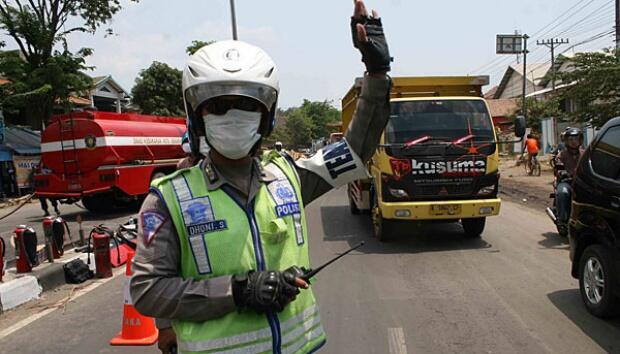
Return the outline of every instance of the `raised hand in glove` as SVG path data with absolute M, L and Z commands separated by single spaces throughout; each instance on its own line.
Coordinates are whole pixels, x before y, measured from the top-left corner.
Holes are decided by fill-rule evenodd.
M 261 313 L 272 311 L 280 312 L 300 293 L 299 288 L 308 288 L 308 284 L 300 278 L 299 268 L 292 267 L 284 271 L 268 271 L 256 272 L 252 271 L 245 275 L 237 275 L 233 277 L 233 295 L 236 306 L 240 309 L 249 309 Z
M 359 49 L 362 55 L 362 60 L 365 64 L 369 74 L 384 74 L 391 70 L 390 63 L 394 60 L 390 55 L 388 45 L 383 30 L 382 22 L 377 12 L 373 10 L 370 17 L 362 0 L 354 0 L 355 6 L 354 14 L 351 20 L 351 27 L 354 46 Z

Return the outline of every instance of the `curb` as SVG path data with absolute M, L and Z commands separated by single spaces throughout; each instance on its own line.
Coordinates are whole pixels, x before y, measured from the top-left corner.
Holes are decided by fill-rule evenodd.
M 66 284 L 63 265 L 75 259 L 82 259 L 86 264 L 87 258 L 87 254 L 75 254 L 70 257 L 62 258 L 53 263 L 43 263 L 29 273 L 19 274 L 16 273 L 16 268 L 10 268 L 6 270 L 5 281 L 0 284 L 0 314 L 4 312 L 15 308 L 32 300 L 38 299 L 42 292 L 49 291 Z M 94 270 L 94 257 L 91 253 L 91 263 L 90 268 Z

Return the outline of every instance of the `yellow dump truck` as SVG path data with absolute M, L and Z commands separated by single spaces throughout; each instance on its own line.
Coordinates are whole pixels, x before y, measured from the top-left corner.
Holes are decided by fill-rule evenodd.
M 368 210 L 372 216 L 375 236 L 383 242 L 393 233 L 395 221 L 429 221 L 460 222 L 467 236 L 479 238 L 484 229 L 486 217 L 499 215 L 501 202 L 498 197 L 499 161 L 496 132 L 486 103 L 482 96 L 482 87 L 490 82 L 488 76 L 460 77 L 394 77 L 391 93 L 391 112 L 389 122 L 381 138 L 379 147 L 368 165 L 371 178 L 350 183 L 348 187 L 348 193 L 351 212 L 358 215 L 362 210 Z M 355 110 L 361 87 L 362 79 L 358 79 L 342 101 L 343 132 L 347 128 Z

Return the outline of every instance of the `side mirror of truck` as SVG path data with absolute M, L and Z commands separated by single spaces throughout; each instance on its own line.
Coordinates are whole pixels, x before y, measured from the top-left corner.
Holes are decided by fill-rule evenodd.
M 517 116 L 514 121 L 515 129 L 515 133 L 516 137 L 521 138 L 525 137 L 526 129 L 526 120 L 524 116 Z

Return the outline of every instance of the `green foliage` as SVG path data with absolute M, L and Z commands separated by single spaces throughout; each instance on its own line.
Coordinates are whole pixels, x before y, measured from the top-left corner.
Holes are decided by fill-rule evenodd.
M 164 63 L 157 62 L 153 62 L 149 68 L 141 71 L 138 77 L 135 81 L 135 85 L 132 90 L 132 102 L 140 107 L 141 112 L 145 114 L 149 114 L 169 116 L 183 116 L 184 112 L 181 82 L 182 84 L 182 71 L 171 67 Z
M 551 98 L 546 100 L 538 100 L 532 97 L 526 98 L 527 114 L 527 126 L 531 128 L 536 133 L 540 133 L 542 119 L 554 117 L 557 118 L 562 114 L 560 110 L 559 99 L 555 98 Z M 518 112 L 522 112 L 522 100 L 518 100 Z
M 0 57 L 0 73 L 12 83 L 1 88 L 3 106 L 11 110 L 25 110 L 29 125 L 36 129 L 41 128 L 41 122 L 47 120 L 55 103 L 62 103 L 67 109 L 69 95 L 87 90 L 93 83 L 82 71 L 89 69 L 85 64 L 85 58 L 91 54 L 93 50 L 85 48 L 73 54 L 68 50 L 67 37 L 70 33 L 81 32 L 94 33 L 98 28 L 109 23 L 112 18 L 121 8 L 120 0 L 44 0 L 34 1 L 12 0 L 0 0 L 0 29 L 18 45 L 19 53 L 6 53 Z M 57 46 L 63 47 L 61 51 L 53 50 Z M 107 33 L 111 34 L 111 29 L 107 28 Z
M 569 115 L 572 120 L 580 122 L 590 122 L 596 127 L 602 126 L 610 119 L 620 115 L 620 73 L 620 56 L 609 50 L 602 52 L 577 53 L 571 60 L 572 68 L 566 72 L 559 73 L 557 77 L 565 83 L 575 83 L 564 91 L 562 97 L 573 101 L 576 105 L 577 110 Z
M 327 126 L 330 123 L 334 123 L 340 121 L 340 111 L 332 106 L 332 102 L 328 101 L 314 101 L 304 100 L 302 105 L 299 109 L 302 115 L 309 118 L 312 123 L 312 128 L 311 135 L 312 139 L 325 138 L 329 138 L 331 132 Z
M 312 133 L 314 126 L 313 122 L 308 116 L 304 115 L 300 109 L 296 109 L 289 113 L 286 119 L 284 134 L 283 137 L 287 139 L 284 140 L 284 144 L 289 147 L 296 148 L 304 146 L 309 146 L 312 142 Z
M 191 45 L 186 48 L 186 50 L 187 54 L 191 56 L 192 55 L 200 49 L 205 46 L 206 46 L 216 42 L 214 41 L 208 41 L 194 40 Z

